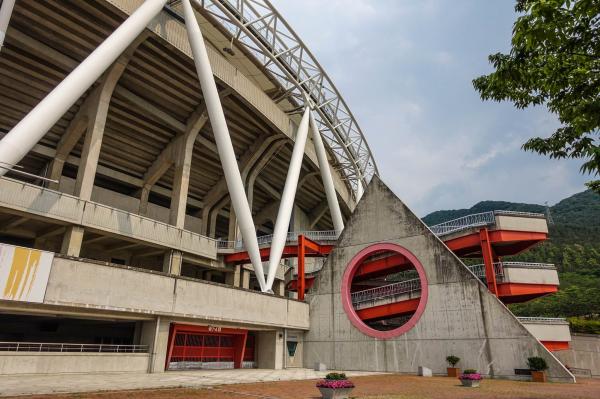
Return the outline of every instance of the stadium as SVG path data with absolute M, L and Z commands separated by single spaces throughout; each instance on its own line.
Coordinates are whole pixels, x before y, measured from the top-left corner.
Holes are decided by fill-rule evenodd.
M 576 366 L 567 322 L 555 319 L 517 319 L 505 306 L 557 292 L 559 283 L 554 265 L 505 262 L 501 258 L 520 253 L 549 238 L 545 215 L 502 211 L 473 215 L 428 228 L 382 181 L 368 143 L 350 109 L 315 57 L 276 9 L 267 0 L 64 0 L 52 2 L 3 0 L 0 15 L 0 169 L 0 375 L 105 372 L 163 372 L 171 370 L 249 368 L 276 369 L 322 366 L 332 369 L 415 373 L 420 365 L 445 375 L 445 356 L 454 355 L 491 378 L 527 378 L 527 356 L 541 356 L 548 362 L 550 380 L 573 382 L 575 378 L 562 362 Z M 482 259 L 466 267 L 461 258 Z

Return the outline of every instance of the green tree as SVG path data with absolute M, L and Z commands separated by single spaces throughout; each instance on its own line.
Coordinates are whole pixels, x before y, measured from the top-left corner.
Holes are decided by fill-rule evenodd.
M 488 56 L 495 69 L 493 73 L 477 78 L 472 82 L 483 100 L 510 101 L 519 109 L 537 105 L 546 105 L 550 111 L 558 116 L 561 126 L 547 138 L 534 137 L 522 145 L 524 149 L 557 158 L 578 158 L 583 160 L 581 172 L 598 176 L 600 172 L 600 147 L 599 143 L 600 115 L 600 0 L 517 0 L 515 10 L 520 14 L 513 27 L 512 48 L 508 54 L 499 53 Z M 593 180 L 586 184 L 600 194 L 600 180 Z

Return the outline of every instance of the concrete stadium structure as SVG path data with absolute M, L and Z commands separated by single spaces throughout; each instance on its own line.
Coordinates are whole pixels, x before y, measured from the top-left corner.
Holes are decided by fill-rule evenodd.
M 441 374 L 450 353 L 462 358 L 464 367 L 474 367 L 493 377 L 518 378 L 529 355 L 546 357 L 552 380 L 573 381 L 574 377 L 550 351 L 570 349 L 568 327 L 556 320 L 517 320 L 502 303 L 520 302 L 557 291 L 559 282 L 553 265 L 502 263 L 502 257 L 518 253 L 546 239 L 548 231 L 543 215 L 493 212 L 439 225 L 430 230 L 379 180 L 376 164 L 356 120 L 326 73 L 278 12 L 265 0 L 133 0 L 61 1 L 3 0 L 0 11 L 0 215 L 0 375 L 87 372 L 151 372 L 204 368 L 267 368 L 312 367 L 315 362 L 339 369 L 411 372 L 424 365 Z M 457 256 L 483 259 L 484 264 L 466 267 Z

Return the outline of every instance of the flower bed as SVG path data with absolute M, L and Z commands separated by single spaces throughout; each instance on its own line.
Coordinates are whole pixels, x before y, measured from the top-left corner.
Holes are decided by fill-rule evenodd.
M 318 387 L 336 389 L 350 388 L 354 388 L 355 387 L 353 383 L 349 380 L 333 380 L 325 379 L 319 381 L 316 386 Z
M 473 369 L 467 369 L 466 371 L 459 376 L 459 378 L 463 386 L 472 387 L 479 387 L 482 377 L 480 373 Z
M 316 386 L 321 393 L 323 399 L 346 399 L 354 387 L 353 383 L 347 379 L 345 373 L 329 373 L 324 380 L 321 380 L 317 382 Z

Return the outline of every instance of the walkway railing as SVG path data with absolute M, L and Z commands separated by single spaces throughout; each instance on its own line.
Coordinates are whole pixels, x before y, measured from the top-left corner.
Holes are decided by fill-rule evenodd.
M 477 265 L 466 266 L 479 278 L 484 278 L 486 277 L 485 266 L 484 264 L 475 264 Z M 503 276 L 504 272 L 503 271 L 503 263 L 499 262 L 495 263 L 494 264 L 494 269 L 497 276 Z
M 289 232 L 287 233 L 286 244 L 297 243 L 298 235 L 303 235 L 312 241 L 321 242 L 334 242 L 339 238 L 340 232 L 335 230 L 328 231 L 303 231 Z M 217 249 L 232 249 L 241 250 L 245 248 L 242 240 L 233 241 L 217 240 Z M 273 239 L 273 234 L 258 237 L 258 244 L 263 247 L 271 244 Z
M 101 353 L 147 353 L 149 349 L 148 345 L 125 345 L 103 344 L 83 344 L 61 343 L 46 343 L 24 342 L 0 342 L 0 351 L 17 352 L 84 352 L 88 353 L 92 352 Z
M 492 211 L 474 214 L 469 215 L 432 226 L 430 228 L 436 235 L 441 236 L 449 234 L 470 228 L 487 226 L 495 224 L 495 216 L 499 215 L 528 217 L 545 218 L 545 214 L 527 212 L 523 212 L 503 210 L 495 210 L 497 211 Z
M 364 302 L 381 299 L 389 297 L 421 290 L 421 284 L 420 279 L 413 279 L 400 282 L 364 290 L 355 292 L 351 294 L 352 303 L 355 305 Z
M 528 324 L 561 324 L 559 325 L 569 324 L 567 320 L 564 318 L 559 318 L 539 317 L 518 317 L 518 319 L 521 323 Z

